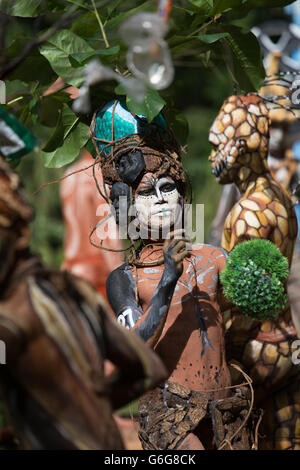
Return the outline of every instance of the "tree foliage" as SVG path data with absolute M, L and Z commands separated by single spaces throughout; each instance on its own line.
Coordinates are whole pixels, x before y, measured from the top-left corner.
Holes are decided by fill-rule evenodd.
M 112 80 L 96 85 L 92 91 L 92 113 L 88 115 L 76 115 L 72 110 L 72 100 L 66 90 L 69 85 L 80 87 L 84 81 L 84 67 L 91 59 L 98 58 L 103 64 L 124 75 L 128 75 L 126 60 L 126 48 L 120 38 L 119 27 L 132 14 L 142 11 L 156 11 L 157 3 L 153 0 L 87 0 L 0 0 L 1 43 L 2 47 L 0 79 L 5 80 L 8 99 L 6 109 L 15 114 L 20 121 L 41 137 L 44 162 L 46 167 L 60 167 L 70 163 L 79 155 L 80 149 L 89 141 L 89 125 L 93 112 L 116 94 L 126 94 L 124 88 Z M 186 61 L 200 68 L 212 63 L 216 65 L 225 64 L 239 89 L 244 92 L 257 90 L 261 85 L 264 75 L 260 48 L 254 35 L 248 30 L 237 25 L 236 18 L 243 18 L 252 8 L 282 6 L 288 4 L 290 0 L 212 0 L 174 0 L 169 30 L 166 38 L 175 66 L 179 63 L 183 68 Z M 126 96 L 128 107 L 132 112 L 145 114 L 150 121 L 162 110 L 168 115 L 170 126 L 183 144 L 187 136 L 187 125 L 182 115 L 171 112 L 176 88 L 174 84 L 162 93 L 148 87 L 144 104 L 137 103 L 130 97 Z M 59 77 L 65 82 L 64 88 L 46 95 L 46 91 Z

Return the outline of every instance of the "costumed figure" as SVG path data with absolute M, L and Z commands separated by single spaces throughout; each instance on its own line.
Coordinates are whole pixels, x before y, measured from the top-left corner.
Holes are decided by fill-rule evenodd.
M 1 394 L 7 420 L 22 449 L 123 449 L 123 442 L 112 416 L 112 410 L 123 406 L 163 380 L 166 376 L 164 365 L 139 338 L 122 328 L 111 318 L 102 299 L 87 281 L 68 273 L 46 268 L 28 249 L 30 234 L 29 226 L 33 213 L 24 196 L 19 177 L 1 157 L 0 162 L 0 247 L 1 255 L 0 278 L 0 345 L 5 347 L 5 364 L 0 365 L 0 376 Z M 104 378 L 103 362 L 106 358 L 112 361 L 117 367 L 110 377 Z M 3 445 L 10 445 L 8 427 L 0 432 Z
M 60 189 L 62 208 L 66 226 L 66 230 L 64 252 L 64 261 L 61 269 L 65 269 L 89 281 L 101 295 L 106 296 L 106 280 L 109 273 L 122 264 L 122 259 L 121 254 L 122 246 L 120 241 L 117 237 L 113 239 L 108 235 L 103 245 L 109 250 L 102 250 L 98 249 L 91 244 L 89 240 L 89 234 L 100 219 L 104 217 L 105 210 L 102 210 L 106 203 L 96 189 L 92 167 L 95 159 L 84 149 L 82 157 L 79 162 L 69 167 L 67 174 L 72 174 L 61 182 Z M 98 171 L 96 176 L 99 187 L 103 187 L 102 173 Z M 112 233 L 117 233 L 116 228 Z
M 269 142 L 270 114 L 266 105 L 267 99 L 253 93 L 246 96 L 232 96 L 225 101 L 210 130 L 209 139 L 213 147 L 210 158 L 213 173 L 220 184 L 234 183 L 239 189 L 241 197 L 226 217 L 221 246 L 229 252 L 242 241 L 261 238 L 269 240 L 276 245 L 291 265 L 294 246 L 297 234 L 297 221 L 292 201 L 288 193 L 274 179 L 270 172 L 267 161 Z M 299 367 L 292 362 L 293 342 L 298 336 L 291 318 L 289 303 L 275 318 L 257 320 L 246 317 L 234 309 L 226 325 L 228 359 L 233 359 L 243 366 L 255 384 L 256 405 L 264 409 L 259 448 L 266 449 L 300 449 L 300 412 Z
M 279 100 L 281 104 L 285 104 L 286 108 L 278 105 L 272 106 L 268 113 L 271 123 L 269 130 L 270 134 L 268 157 L 268 166 L 274 179 L 289 193 L 294 205 L 299 227 L 300 215 L 300 140 L 300 132 L 299 109 L 293 108 L 293 113 L 289 109 L 291 102 L 290 97 L 285 98 L 293 84 L 293 80 L 299 80 L 299 39 L 300 35 L 299 20 L 299 2 L 295 2 L 285 9 L 292 10 L 293 23 L 289 23 L 279 20 L 272 20 L 252 29 L 259 40 L 264 58 L 267 79 L 259 94 L 268 100 L 268 105 L 272 105 L 272 100 Z M 209 238 L 209 243 L 220 245 L 225 220 L 229 212 L 241 196 L 238 188 L 235 183 L 224 185 L 215 217 L 213 221 Z M 300 316 L 300 231 L 299 229 L 293 257 L 288 285 L 288 291 L 291 309 L 295 323 Z M 296 93 L 295 97 L 298 99 L 298 91 L 293 89 Z M 300 325 L 296 329 L 300 329 Z
M 66 231 L 64 245 L 64 260 L 61 267 L 89 281 L 101 295 L 106 296 L 106 278 L 110 272 L 122 263 L 121 252 L 122 247 L 119 239 L 107 236 L 104 245 L 108 250 L 100 250 L 91 245 L 89 241 L 89 234 L 98 221 L 104 216 L 102 208 L 106 203 L 97 190 L 95 192 L 96 184 L 103 187 L 102 174 L 98 171 L 96 176 L 92 169 L 94 160 L 88 151 L 84 148 L 80 160 L 68 168 L 66 176 L 71 175 L 61 181 L 60 188 L 60 194 L 63 214 L 65 222 Z M 45 97 L 63 88 L 65 84 L 60 78 L 44 93 Z M 68 87 L 66 91 L 72 99 L 77 99 L 79 92 L 77 87 Z
M 93 119 L 91 131 L 101 166 L 104 182 L 111 186 L 110 197 L 121 232 L 127 223 L 128 205 L 121 207 L 124 201 L 130 203 L 135 216 L 126 227 L 131 243 L 129 247 L 132 251 L 127 262 L 111 273 L 107 281 L 107 297 L 118 320 L 124 326 L 133 330 L 156 351 L 167 367 L 168 378 L 164 385 L 145 395 L 140 402 L 139 408 L 140 438 L 144 449 L 204 449 L 220 448 L 247 449 L 251 447 L 253 437 L 249 431 L 249 389 L 245 387 L 232 388 L 229 369 L 225 357 L 222 310 L 226 308 L 219 282 L 219 275 L 226 265 L 226 251 L 210 245 L 196 244 L 191 250 L 187 249 L 188 240 L 177 222 L 182 220 L 186 189 L 185 176 L 177 143 L 169 132 L 164 117 L 160 113 L 150 125 L 142 115 L 132 116 L 123 101 L 111 101 Z M 139 248 L 133 245 L 138 238 Z

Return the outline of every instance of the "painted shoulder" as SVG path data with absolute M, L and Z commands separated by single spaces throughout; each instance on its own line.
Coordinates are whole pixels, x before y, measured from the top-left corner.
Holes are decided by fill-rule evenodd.
M 112 271 L 108 276 L 106 282 L 106 288 L 108 285 L 112 285 L 112 283 L 117 282 L 121 279 L 123 278 L 132 279 L 133 281 L 133 278 L 130 267 L 128 262 L 126 262 L 121 265 Z
M 197 243 L 192 245 L 192 252 L 198 255 L 196 256 L 201 255 L 201 251 L 205 251 L 209 257 L 210 256 L 212 255 L 214 256 L 218 255 L 216 256 L 222 255 L 227 259 L 229 254 L 227 250 L 226 250 L 221 247 L 208 244 Z

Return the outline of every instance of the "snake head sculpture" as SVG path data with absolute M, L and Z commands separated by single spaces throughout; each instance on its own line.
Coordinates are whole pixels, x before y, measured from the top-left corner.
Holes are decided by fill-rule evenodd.
M 218 183 L 225 184 L 235 182 L 238 177 L 243 173 L 243 179 L 253 171 L 257 174 L 262 173 L 264 168 L 267 168 L 267 158 L 269 138 L 269 123 L 268 110 L 262 99 L 257 94 L 251 94 L 244 96 L 242 95 L 232 96 L 225 100 L 218 115 L 210 128 L 209 141 L 213 146 L 212 152 L 209 157 L 212 167 L 212 173 L 216 176 Z

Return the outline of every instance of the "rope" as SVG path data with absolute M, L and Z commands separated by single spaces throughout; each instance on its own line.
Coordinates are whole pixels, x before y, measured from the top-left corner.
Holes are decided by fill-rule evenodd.
M 251 450 L 258 450 L 258 429 L 263 417 L 263 410 L 260 410 L 260 415 L 255 428 L 254 438 L 254 442 Z
M 237 430 L 233 433 L 233 435 L 228 438 L 224 439 L 220 444 L 217 450 L 221 450 L 227 445 L 229 446 L 230 450 L 233 450 L 231 444 L 233 440 L 245 426 L 251 414 L 253 408 L 254 400 L 254 391 L 252 385 L 252 380 L 238 365 L 231 363 L 230 366 L 234 368 L 240 372 L 244 377 L 246 380 L 248 385 L 249 385 L 251 392 L 251 399 L 249 409 L 246 416 L 244 420 Z
M 44 184 L 37 188 L 33 193 L 35 195 L 42 189 L 47 186 L 58 183 L 73 175 L 89 169 L 95 165 L 95 162 L 94 162 L 88 166 L 72 172 L 58 179 Z

